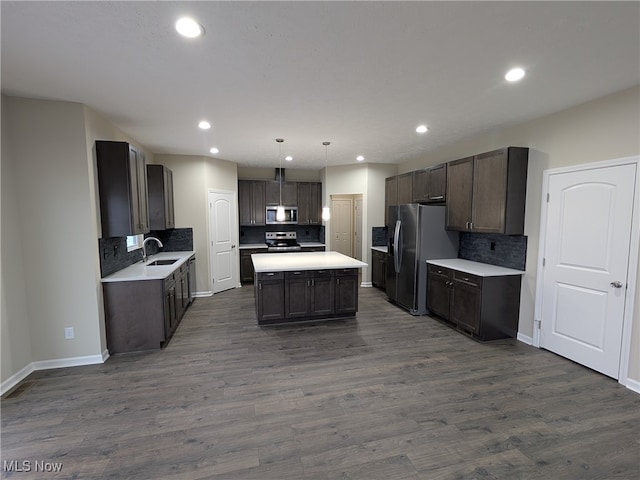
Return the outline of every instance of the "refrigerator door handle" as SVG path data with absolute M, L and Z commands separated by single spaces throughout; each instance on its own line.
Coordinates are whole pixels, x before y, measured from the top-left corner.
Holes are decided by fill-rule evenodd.
M 399 273 L 400 269 L 401 259 L 400 254 L 401 256 L 401 247 L 400 240 L 401 228 L 401 224 L 400 220 L 396 221 L 394 236 L 394 263 L 395 273 Z

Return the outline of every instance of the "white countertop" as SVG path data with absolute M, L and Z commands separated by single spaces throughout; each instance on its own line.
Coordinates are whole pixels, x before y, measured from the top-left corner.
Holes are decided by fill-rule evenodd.
M 502 267 L 489 264 L 456 258 L 456 259 L 427 260 L 427 263 L 448 268 L 483 277 L 514 275 L 524 275 L 524 271 Z
M 388 253 L 388 247 L 386 246 L 373 246 L 372 249 L 383 253 Z
M 253 243 L 251 244 L 240 244 L 238 248 L 241 249 L 257 249 L 262 248 L 266 249 L 267 247 L 266 243 Z
M 329 251 L 331 252 L 301 252 L 281 253 L 277 255 L 269 254 L 251 254 L 255 272 L 275 272 L 284 271 L 307 270 L 337 269 L 348 268 L 361 268 L 369 266 L 365 263 L 337 252 Z
M 178 251 L 176 252 L 161 252 L 148 258 L 146 263 L 139 262 L 105 277 L 101 279 L 102 283 L 129 281 L 152 280 L 163 280 L 176 270 L 190 258 L 196 252 L 192 251 Z M 163 260 L 166 259 L 177 259 L 177 261 L 171 265 L 155 266 L 147 266 L 147 264 L 157 260 Z

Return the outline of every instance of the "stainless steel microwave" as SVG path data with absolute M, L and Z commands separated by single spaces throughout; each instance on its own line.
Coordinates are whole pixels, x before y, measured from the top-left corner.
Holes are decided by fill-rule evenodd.
M 298 224 L 298 208 L 296 207 L 284 206 L 284 220 L 278 221 L 276 217 L 278 207 L 274 205 L 272 207 L 271 205 L 266 207 L 266 224 Z

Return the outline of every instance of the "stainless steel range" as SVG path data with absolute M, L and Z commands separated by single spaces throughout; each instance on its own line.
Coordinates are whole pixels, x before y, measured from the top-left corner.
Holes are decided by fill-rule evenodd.
M 295 231 L 291 231 L 287 232 L 265 232 L 265 238 L 268 252 L 287 252 L 300 251 L 301 247 L 297 242 L 297 235 Z

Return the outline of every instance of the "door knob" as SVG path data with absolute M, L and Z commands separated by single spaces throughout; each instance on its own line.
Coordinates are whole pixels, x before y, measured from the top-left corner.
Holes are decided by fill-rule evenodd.
M 618 281 L 615 281 L 610 283 L 610 286 L 616 288 L 622 288 L 623 285 L 622 282 Z

